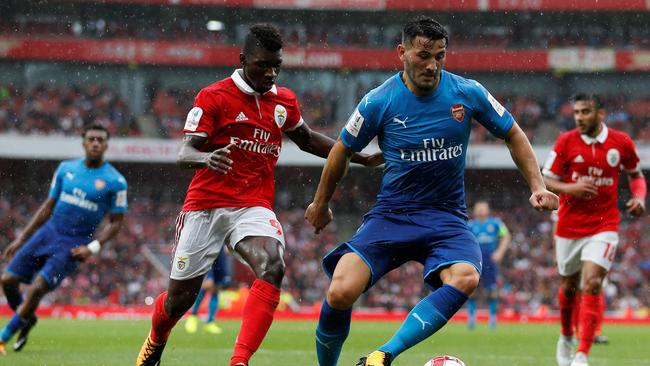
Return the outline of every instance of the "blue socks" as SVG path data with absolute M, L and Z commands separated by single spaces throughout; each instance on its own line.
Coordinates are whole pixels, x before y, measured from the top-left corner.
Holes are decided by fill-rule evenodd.
M 213 321 L 214 321 L 215 317 L 218 307 L 219 300 L 219 296 L 217 292 L 212 292 L 210 298 L 208 306 L 208 317 L 207 322 L 209 323 Z
M 205 295 L 205 289 L 201 288 L 196 297 L 195 302 L 192 309 L 192 315 L 197 315 L 200 307 L 200 305 Z
M 316 348 L 319 366 L 336 366 L 338 361 L 343 344 L 349 334 L 351 318 L 352 308 L 345 310 L 338 310 L 330 307 L 326 299 L 322 306 L 318 325 L 316 331 Z
M 468 318 L 468 328 L 470 329 L 474 329 L 476 325 L 476 303 L 475 299 L 471 298 L 467 300 Z
M 498 303 L 498 299 L 494 298 L 491 297 L 488 301 L 489 307 L 489 326 L 492 330 L 496 328 L 496 322 Z
M 411 311 L 398 330 L 388 342 L 379 348 L 380 351 L 392 353 L 393 359 L 407 349 L 419 343 L 433 334 L 445 325 L 450 318 L 458 311 L 468 298 L 463 292 L 449 285 L 444 285 L 421 300 Z
M 24 326 L 29 322 L 23 319 L 16 314 L 9 320 L 9 322 L 2 331 L 0 335 L 0 340 L 5 343 L 6 343 Z

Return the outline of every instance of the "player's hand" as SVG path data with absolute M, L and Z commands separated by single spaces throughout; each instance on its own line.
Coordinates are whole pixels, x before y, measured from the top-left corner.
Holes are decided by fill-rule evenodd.
M 367 155 L 366 154 L 365 159 L 363 165 L 367 167 L 376 167 L 381 165 L 385 163 L 382 151 Z
M 630 214 L 634 216 L 641 216 L 645 211 L 645 200 L 641 198 L 635 197 L 631 199 L 626 203 L 627 210 L 626 211 Z
M 541 211 L 544 210 L 553 210 L 558 209 L 559 205 L 559 197 L 553 193 L 545 189 L 533 192 L 533 193 L 529 199 L 530 204 L 537 210 Z
M 206 155 L 205 162 L 207 168 L 221 174 L 226 175 L 232 168 L 233 161 L 227 156 L 231 153 L 232 148 L 236 146 L 233 142 L 231 144 L 216 150 Z
M 502 251 L 496 251 L 492 253 L 491 258 L 494 263 L 500 263 L 503 258 L 504 254 L 504 252 Z
M 70 250 L 72 257 L 78 261 L 83 262 L 87 260 L 92 254 L 92 252 L 87 248 L 88 247 L 84 245 L 82 246 L 75 247 Z
M 24 241 L 23 241 L 18 238 L 17 238 L 4 249 L 3 254 L 2 254 L 4 259 L 7 260 L 11 259 L 18 250 L 24 243 Z
M 589 199 L 598 194 L 598 187 L 590 182 L 577 182 L 569 185 L 566 189 L 566 193 L 581 198 L 585 199 Z
M 325 226 L 326 226 L 331 222 L 333 218 L 333 214 L 331 210 L 328 206 L 321 207 L 312 202 L 306 210 L 305 214 L 305 218 L 315 229 L 315 233 L 319 234 Z

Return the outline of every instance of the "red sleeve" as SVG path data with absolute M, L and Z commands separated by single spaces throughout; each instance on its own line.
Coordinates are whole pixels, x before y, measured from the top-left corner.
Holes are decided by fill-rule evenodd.
M 290 131 L 294 129 L 300 125 L 303 121 L 298 101 L 296 95 L 291 91 L 291 97 L 290 102 L 287 106 L 287 119 L 282 127 L 282 131 Z
M 212 136 L 218 125 L 219 119 L 219 115 L 218 100 L 216 95 L 203 89 L 195 96 L 194 107 L 189 112 L 187 116 L 183 132 L 185 133 L 198 134 L 204 135 L 208 137 Z
M 626 172 L 634 172 L 640 170 L 640 161 L 636 147 L 633 141 L 628 134 L 624 134 L 624 150 L 622 156 L 621 163 L 623 167 Z
M 543 174 L 549 178 L 560 179 L 565 175 L 566 171 L 566 155 L 567 157 L 566 145 L 567 135 L 564 134 L 559 136 L 553 148 L 549 153 L 543 169 Z

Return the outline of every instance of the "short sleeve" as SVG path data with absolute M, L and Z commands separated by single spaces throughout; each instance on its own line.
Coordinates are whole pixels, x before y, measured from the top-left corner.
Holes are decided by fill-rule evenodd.
M 631 138 L 626 134 L 624 141 L 624 153 L 622 157 L 621 162 L 624 170 L 629 173 L 638 172 L 641 170 L 640 165 L 640 160 L 635 144 Z
M 111 198 L 111 202 L 110 213 L 124 213 L 127 211 L 128 207 L 127 190 L 128 186 L 126 181 L 121 175 L 117 180 Z
M 62 175 L 64 174 L 63 170 L 63 166 L 61 163 L 57 168 L 52 179 L 50 186 L 49 194 L 48 195 L 50 198 L 57 199 L 60 195 L 62 187 Z
M 187 115 L 183 131 L 186 134 L 194 134 L 206 137 L 210 137 L 217 128 L 217 125 L 219 121 L 219 112 L 220 110 L 217 96 L 203 89 L 199 92 L 195 98 L 194 105 Z
M 297 98 L 294 97 L 291 104 L 287 106 L 286 116 L 286 120 L 282 127 L 282 131 L 292 131 L 301 126 L 304 122 L 300 109 L 299 104 Z M 276 108 L 275 115 L 276 120 L 283 117 L 278 114 L 282 112 Z
M 566 138 L 562 134 L 557 140 L 553 148 L 549 153 L 544 165 L 542 172 L 544 176 L 554 179 L 561 180 L 565 174 L 566 170 L 565 162 L 566 164 L 566 156 L 565 145 Z
M 349 118 L 346 124 L 340 133 L 340 137 L 345 146 L 352 150 L 357 152 L 363 150 L 378 133 L 381 122 L 380 101 L 372 101 L 372 93 L 368 93 L 362 100 Z
M 469 88 L 469 94 L 472 100 L 473 104 L 474 113 L 472 117 L 485 127 L 493 136 L 500 138 L 504 138 L 514 123 L 514 119 L 510 113 L 478 82 L 471 80 L 472 85 Z

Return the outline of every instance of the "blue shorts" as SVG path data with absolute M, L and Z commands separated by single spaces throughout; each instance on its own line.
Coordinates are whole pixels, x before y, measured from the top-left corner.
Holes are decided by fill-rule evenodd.
M 368 288 L 375 284 L 383 275 L 411 260 L 424 264 L 424 283 L 433 290 L 442 285 L 439 276 L 439 271 L 455 263 L 465 262 L 474 266 L 479 273 L 481 272 L 481 254 L 479 244 L 469 228 L 465 219 L 444 211 L 434 210 L 411 211 L 382 213 L 371 212 L 365 216 L 361 226 L 353 237 L 327 254 L 323 260 L 323 267 L 330 279 L 339 260 L 345 253 L 354 252 L 360 256 L 370 268 L 372 277 Z
M 64 278 L 74 271 L 78 266 L 79 262 L 71 256 L 70 250 L 74 247 L 87 244 L 89 238 L 85 236 L 81 237 L 72 237 L 59 234 L 54 228 L 46 224 L 34 233 L 31 237 L 15 254 L 5 271 L 20 278 L 23 283 L 31 283 L 37 272 L 47 281 L 51 289 L 56 288 Z
M 229 256 L 222 250 L 218 256 L 213 263 L 211 268 L 207 275 L 207 279 L 213 281 L 214 284 L 222 287 L 226 287 L 230 285 L 232 281 L 232 276 L 231 261 Z
M 483 266 L 479 286 L 487 290 L 494 291 L 497 287 L 497 283 L 498 267 L 496 263 L 494 263 L 490 257 L 491 254 L 487 254 L 483 256 Z

